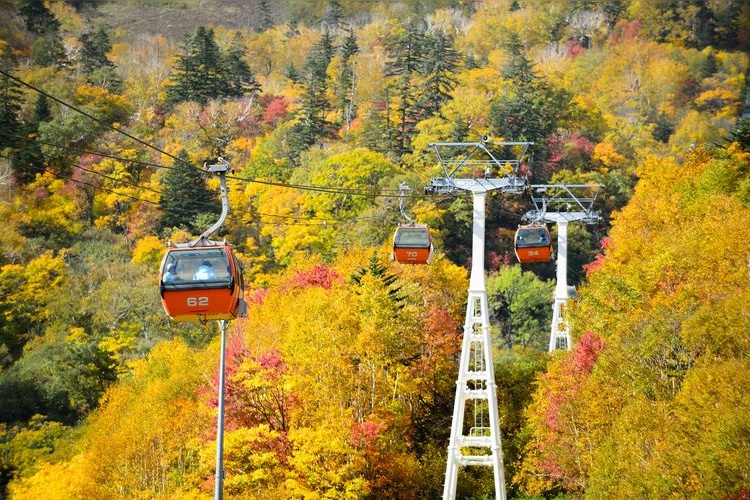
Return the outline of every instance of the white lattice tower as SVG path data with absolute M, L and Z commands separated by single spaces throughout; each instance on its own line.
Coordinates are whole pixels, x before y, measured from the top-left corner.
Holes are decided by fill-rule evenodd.
M 463 338 L 447 462 L 443 499 L 455 499 L 459 466 L 489 466 L 493 467 L 496 500 L 505 500 L 505 484 L 494 371 L 492 356 L 492 348 L 484 269 L 485 211 L 486 192 L 474 192 L 472 265 Z M 466 422 L 467 411 L 474 418 Z
M 495 496 L 499 500 L 505 500 L 506 496 L 497 398 L 493 364 L 488 305 L 485 281 L 484 257 L 485 245 L 485 206 L 487 193 L 496 190 L 504 193 L 521 194 L 526 187 L 525 179 L 517 175 L 532 142 L 507 142 L 493 143 L 485 136 L 480 143 L 463 142 L 431 143 L 445 176 L 432 179 L 425 189 L 426 194 L 451 194 L 457 191 L 467 191 L 473 194 L 472 264 L 463 336 L 446 469 L 443 499 L 455 499 L 459 468 L 469 466 L 488 466 L 493 468 Z

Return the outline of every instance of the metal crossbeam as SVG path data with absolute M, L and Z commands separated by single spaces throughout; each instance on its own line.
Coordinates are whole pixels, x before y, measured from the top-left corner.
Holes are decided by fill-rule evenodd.
M 526 186 L 525 178 L 519 176 L 519 171 L 527 157 L 528 151 L 533 142 L 491 142 L 485 137 L 481 142 L 437 142 L 429 144 L 434 150 L 444 173 L 444 177 L 433 178 L 425 188 L 425 192 L 431 194 L 451 194 L 458 190 L 474 192 L 488 192 L 496 189 L 508 193 L 520 194 Z
M 528 186 L 531 192 L 531 199 L 534 205 L 535 209 L 527 213 L 525 217 L 527 220 L 554 223 L 560 220 L 573 221 L 580 221 L 591 224 L 598 222 L 600 218 L 599 213 L 594 210 L 594 205 L 598 198 L 603 186 L 598 184 L 537 184 Z

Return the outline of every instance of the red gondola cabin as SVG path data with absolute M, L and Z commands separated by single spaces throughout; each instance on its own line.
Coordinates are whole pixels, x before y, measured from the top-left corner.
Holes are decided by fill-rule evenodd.
M 228 243 L 224 242 L 216 242 L 203 239 L 200 246 L 178 245 L 170 245 L 162 261 L 160 288 L 162 304 L 169 317 L 176 321 L 189 322 L 216 320 L 230 320 L 244 314 L 243 285 L 241 268 Z
M 518 259 L 522 264 L 531 263 L 538 263 L 547 262 L 552 259 L 553 251 L 549 230 L 544 224 L 539 226 L 520 226 L 517 231 L 515 237 L 515 252 Z
M 399 225 L 394 235 L 393 242 L 393 258 L 398 262 L 404 264 L 426 264 L 431 261 L 433 254 L 433 247 L 431 234 L 428 225 L 410 224 L 408 225 Z

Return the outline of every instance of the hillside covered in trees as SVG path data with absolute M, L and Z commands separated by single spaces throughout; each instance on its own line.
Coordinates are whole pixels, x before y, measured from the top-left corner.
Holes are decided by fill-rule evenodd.
M 750 2 L 634 0 L 366 2 L 348 1 L 71 1 L 13 0 L 0 4 L 0 215 L 5 222 L 0 253 L 0 498 L 209 498 L 213 492 L 219 349 L 216 324 L 170 323 L 159 302 L 158 267 L 167 243 L 191 241 L 218 219 L 218 181 L 203 168 L 221 158 L 229 161 L 230 215 L 219 236 L 231 242 L 244 268 L 248 315 L 231 323 L 227 352 L 225 492 L 229 498 L 439 498 L 442 492 L 471 256 L 471 198 L 465 194 L 427 196 L 421 188 L 443 172 L 429 144 L 438 141 L 531 141 L 535 146 L 523 172 L 530 183 L 603 184 L 600 225 L 570 225 L 568 280 L 579 292 L 569 309 L 574 349 L 547 354 L 555 272 L 554 262 L 520 266 L 513 255 L 513 233 L 531 204 L 527 195 L 489 195 L 487 211 L 487 280 L 508 498 L 746 498 L 750 493 L 750 286 L 750 98 L 747 90 Z M 438 254 L 428 266 L 401 266 L 389 259 L 402 182 L 413 188 L 404 201 L 411 218 L 431 226 Z M 458 498 L 488 498 L 494 495 L 492 469 L 468 468 L 459 475 Z

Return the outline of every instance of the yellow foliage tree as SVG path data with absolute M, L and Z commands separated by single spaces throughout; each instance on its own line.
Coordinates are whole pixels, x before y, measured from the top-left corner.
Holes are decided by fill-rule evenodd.
M 85 437 L 81 442 L 84 450 L 67 462 L 48 465 L 38 474 L 14 487 L 20 498 L 63 498 L 46 494 L 59 488 L 60 474 L 71 472 L 64 487 L 73 493 L 72 498 L 84 494 L 99 498 L 151 498 L 172 497 L 198 487 L 202 478 L 194 476 L 202 437 L 211 424 L 211 418 L 207 406 L 200 404 L 197 390 L 203 380 L 200 358 L 180 341 L 164 342 L 154 348 L 147 359 L 133 363 L 131 374 L 106 393 L 101 408 L 97 410 L 85 427 Z
M 164 253 L 164 245 L 158 237 L 151 235 L 140 239 L 135 246 L 132 257 L 133 262 L 147 264 L 153 269 L 157 269 L 160 263 Z

